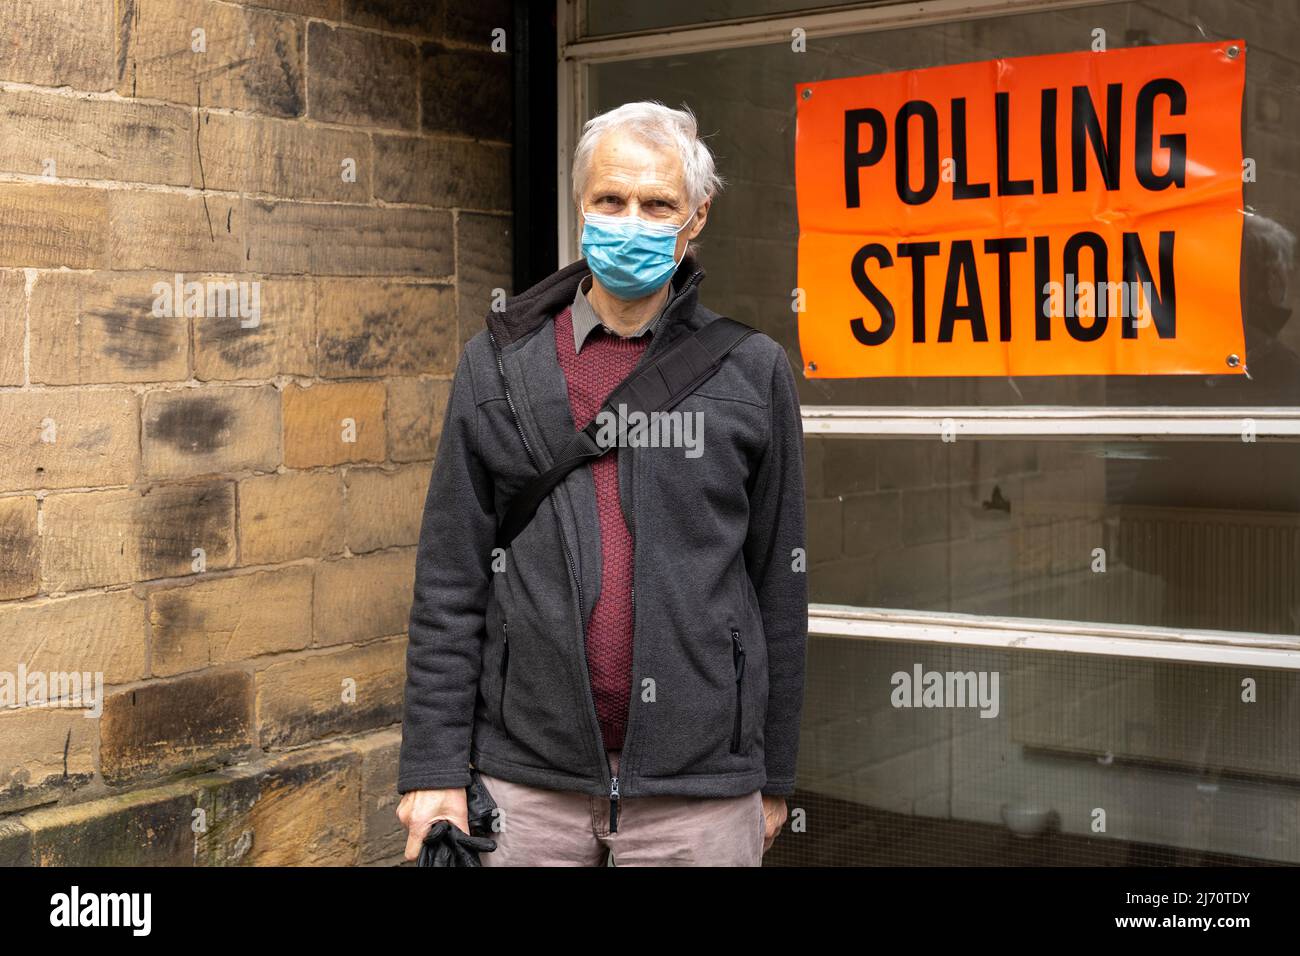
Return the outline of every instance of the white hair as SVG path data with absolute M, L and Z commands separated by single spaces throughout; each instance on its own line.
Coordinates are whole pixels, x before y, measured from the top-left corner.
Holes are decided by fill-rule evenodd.
M 680 110 L 670 108 L 656 101 L 644 101 L 625 104 L 594 117 L 586 123 L 574 153 L 572 178 L 574 201 L 581 204 L 590 174 L 592 156 L 599 141 L 605 134 L 615 130 L 623 130 L 650 144 L 661 147 L 675 147 L 680 155 L 683 168 L 688 201 L 693 209 L 715 195 L 725 183 L 716 170 L 713 154 L 699 136 L 696 118 L 687 105 Z

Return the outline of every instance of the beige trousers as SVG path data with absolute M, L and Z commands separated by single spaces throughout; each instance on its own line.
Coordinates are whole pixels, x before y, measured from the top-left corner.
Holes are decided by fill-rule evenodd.
M 480 778 L 501 811 L 497 816 L 496 851 L 480 854 L 483 866 L 605 866 L 611 853 L 615 866 L 761 866 L 765 827 L 760 791 L 732 798 L 638 797 L 620 799 L 617 832 L 609 832 L 609 799 L 572 792 L 548 790 L 506 781 L 480 772 Z M 617 772 L 619 751 L 609 753 L 613 770 Z

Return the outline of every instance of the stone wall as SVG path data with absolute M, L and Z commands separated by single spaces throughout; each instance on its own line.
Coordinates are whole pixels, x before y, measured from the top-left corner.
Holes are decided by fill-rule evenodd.
M 459 347 L 479 328 L 493 290 L 510 285 L 510 55 L 492 49 L 493 31 L 512 27 L 509 2 L 429 3 L 418 0 L 6 0 L 0 11 L 0 692 L 0 833 L 0 864 L 378 863 L 400 857 L 402 837 L 393 814 L 406 629 L 418 521 Z

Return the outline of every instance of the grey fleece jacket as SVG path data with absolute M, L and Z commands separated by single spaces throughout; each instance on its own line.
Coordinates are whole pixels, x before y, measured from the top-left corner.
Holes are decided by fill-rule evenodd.
M 676 410 L 703 416 L 703 455 L 687 457 L 683 448 L 622 446 L 618 454 L 620 501 L 633 538 L 633 690 L 618 777 L 612 777 L 600 733 L 586 669 L 585 628 L 600 590 L 601 554 L 595 486 L 589 466 L 576 469 L 554 490 L 506 552 L 494 554 L 494 534 L 511 498 L 530 478 L 551 466 L 575 429 L 552 325 L 590 269 L 582 259 L 507 302 L 466 345 L 455 374 L 423 516 L 410 621 L 398 791 L 468 786 L 471 767 L 520 784 L 611 797 L 662 795 L 721 797 L 753 792 L 788 796 L 794 789 L 804 677 L 807 612 L 802 424 L 793 374 L 784 349 L 763 333 L 748 336 Z M 673 276 L 673 290 L 658 332 L 639 361 L 643 364 L 717 315 L 697 302 L 703 272 L 689 253 Z

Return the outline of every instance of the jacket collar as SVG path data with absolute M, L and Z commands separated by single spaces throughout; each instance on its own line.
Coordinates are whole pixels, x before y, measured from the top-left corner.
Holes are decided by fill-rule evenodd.
M 525 337 L 572 303 L 579 285 L 592 272 L 584 257 L 563 268 L 517 296 L 508 298 L 503 312 L 490 311 L 486 318 L 486 325 L 500 350 Z M 690 314 L 694 311 L 689 305 L 683 309 L 678 299 L 697 299 L 696 287 L 705 274 L 693 252 L 688 248 L 671 280 L 674 289 L 660 317 L 663 323 L 671 321 L 673 315 Z

